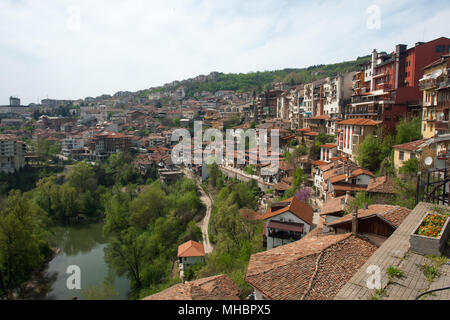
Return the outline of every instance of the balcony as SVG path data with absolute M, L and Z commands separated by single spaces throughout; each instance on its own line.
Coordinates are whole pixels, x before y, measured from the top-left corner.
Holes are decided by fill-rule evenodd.
M 389 90 L 391 89 L 391 85 L 387 83 L 381 83 L 376 85 L 376 90 Z
M 379 72 L 381 73 L 374 74 L 373 76 L 374 80 L 376 78 L 382 77 L 387 75 L 386 74 L 385 72 Z
M 441 131 L 449 131 L 450 129 L 450 123 L 447 119 L 446 121 L 436 121 L 435 124 L 436 130 Z

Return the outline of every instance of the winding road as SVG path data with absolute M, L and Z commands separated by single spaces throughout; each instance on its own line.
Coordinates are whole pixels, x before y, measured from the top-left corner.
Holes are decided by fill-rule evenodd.
M 203 243 L 205 254 L 211 254 L 214 249 L 209 239 L 209 224 L 211 215 L 212 207 L 212 201 L 210 197 L 206 193 L 203 189 L 201 184 L 198 178 L 194 176 L 194 175 L 189 169 L 184 169 L 183 171 L 186 176 L 191 179 L 195 181 L 201 193 L 201 200 L 204 204 L 206 208 L 206 213 L 205 217 L 198 225 L 202 231 Z

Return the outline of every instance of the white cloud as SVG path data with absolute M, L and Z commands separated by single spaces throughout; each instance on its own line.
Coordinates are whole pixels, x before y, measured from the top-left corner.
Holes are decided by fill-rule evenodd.
M 226 72 L 242 72 L 279 69 L 287 67 L 303 67 L 313 64 L 340 62 L 370 53 L 373 48 L 390 51 L 398 43 L 412 44 L 442 36 L 449 30 L 450 12 L 445 2 L 405 1 L 374 1 L 365 3 L 350 1 L 245 1 L 189 1 L 99 0 L 23 1 L 0 0 L 0 103 L 6 103 L 10 95 L 19 95 L 24 103 L 35 102 L 37 97 L 68 98 L 81 98 L 107 93 L 112 94 L 119 90 L 138 90 L 215 71 Z M 366 26 L 367 17 L 366 8 L 373 4 L 380 6 L 382 22 L 380 30 L 369 30 Z M 80 16 L 78 29 L 76 16 L 72 8 L 79 8 Z

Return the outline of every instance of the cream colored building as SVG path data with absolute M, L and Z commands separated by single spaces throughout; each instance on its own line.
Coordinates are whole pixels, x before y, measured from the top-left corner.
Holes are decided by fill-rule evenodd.
M 432 138 L 439 134 L 445 134 L 450 132 L 448 123 L 449 119 L 448 108 L 448 101 L 450 100 L 448 96 L 448 84 L 449 80 L 448 75 L 448 70 L 450 66 L 450 60 L 448 55 L 443 57 L 424 68 L 424 76 L 418 81 L 423 94 L 422 132 L 424 138 Z M 444 126 L 441 125 L 445 122 Z
M 7 134 L 0 134 L 0 172 L 9 173 L 13 173 L 19 170 L 24 167 L 25 163 L 24 157 L 26 153 L 26 144 L 18 139 L 16 136 Z

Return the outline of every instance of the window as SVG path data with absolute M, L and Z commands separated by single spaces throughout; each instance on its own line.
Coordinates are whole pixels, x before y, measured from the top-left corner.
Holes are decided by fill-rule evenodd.
M 436 52 L 440 52 L 444 53 L 445 51 L 445 45 L 437 45 L 436 48 Z
M 404 159 L 404 152 L 402 151 L 400 151 L 399 158 L 399 160 L 403 161 Z
M 412 159 L 416 158 L 416 154 L 415 153 L 411 153 L 410 159 L 411 158 Z

